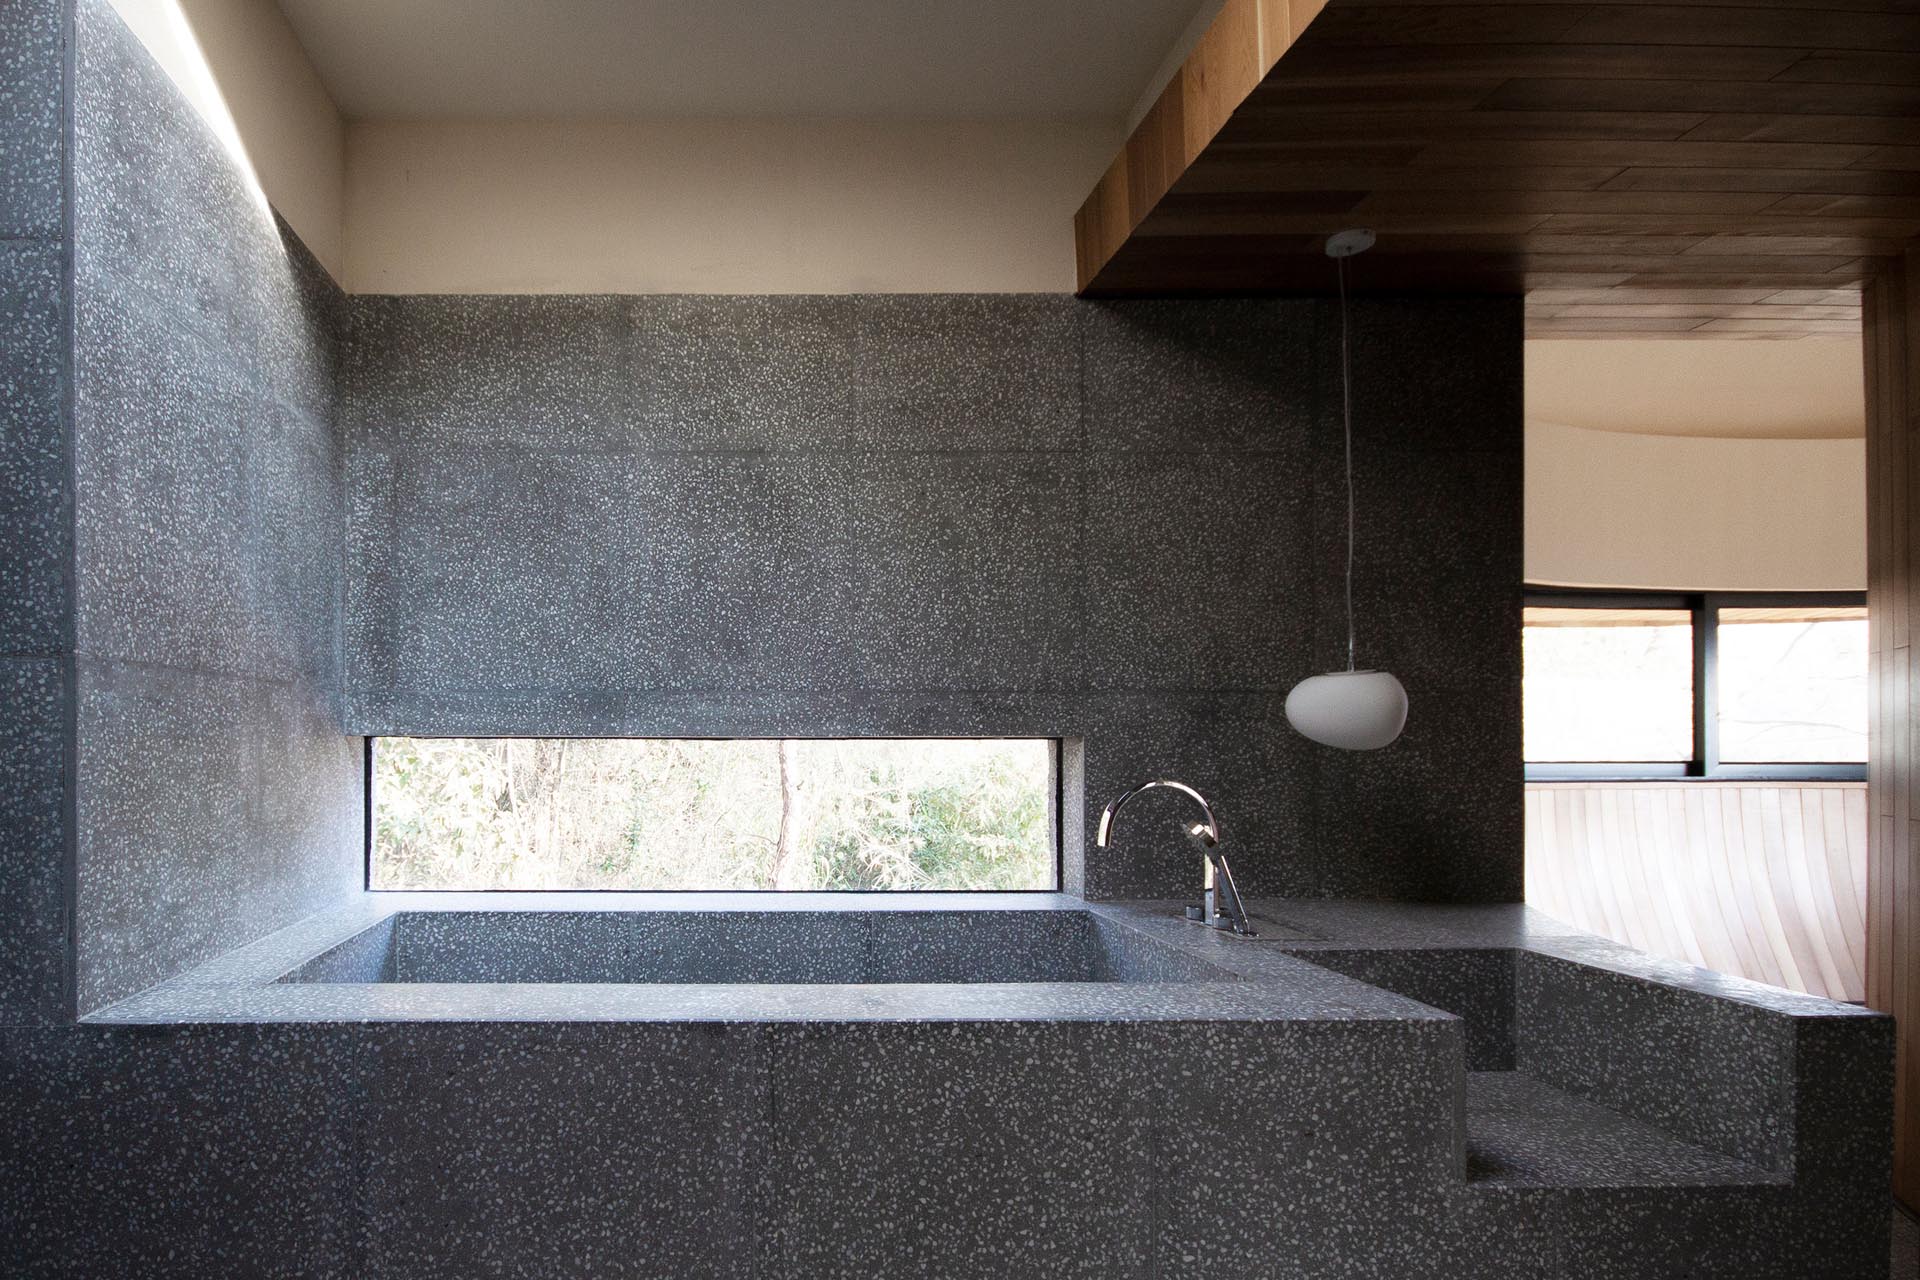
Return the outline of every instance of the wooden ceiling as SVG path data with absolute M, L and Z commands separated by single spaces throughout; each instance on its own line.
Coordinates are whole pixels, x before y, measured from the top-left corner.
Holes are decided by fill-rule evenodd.
M 1788 337 L 1859 332 L 1860 290 L 1881 261 L 1920 235 L 1920 0 L 1748 0 L 1744 3 L 1389 3 L 1346 0 L 1230 0 L 1075 219 L 1081 290 L 1088 295 L 1325 290 L 1333 268 L 1319 248 L 1324 235 L 1347 226 L 1371 226 L 1380 243 L 1351 267 L 1358 288 L 1526 292 L 1530 336 Z

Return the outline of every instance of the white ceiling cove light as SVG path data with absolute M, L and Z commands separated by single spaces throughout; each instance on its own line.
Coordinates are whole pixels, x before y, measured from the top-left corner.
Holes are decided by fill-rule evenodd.
M 1335 260 L 1339 282 L 1347 518 L 1347 546 L 1345 592 L 1347 627 L 1347 670 L 1307 677 L 1290 691 L 1284 708 L 1289 722 L 1298 732 L 1318 743 L 1346 750 L 1372 750 L 1390 745 L 1402 733 L 1408 713 L 1408 697 L 1400 681 L 1389 672 L 1357 669 L 1353 596 L 1355 519 L 1349 319 L 1344 260 L 1370 248 L 1376 239 L 1371 230 L 1350 229 L 1329 237 L 1324 251 Z

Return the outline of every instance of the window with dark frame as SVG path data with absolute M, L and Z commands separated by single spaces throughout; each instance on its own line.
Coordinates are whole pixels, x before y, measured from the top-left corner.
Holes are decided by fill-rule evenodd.
M 1523 614 L 1525 769 L 1528 780 L 1699 779 L 1858 780 L 1866 778 L 1867 626 L 1864 593 L 1647 593 L 1529 588 Z
M 1051 739 L 891 739 L 369 738 L 367 885 L 375 891 L 1051 891 L 1059 889 L 1059 742 Z

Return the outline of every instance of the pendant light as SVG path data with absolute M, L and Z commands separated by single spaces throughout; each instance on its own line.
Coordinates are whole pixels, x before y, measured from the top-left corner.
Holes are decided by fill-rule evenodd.
M 1353 596 L 1355 530 L 1350 339 L 1345 260 L 1373 246 L 1376 236 L 1368 229 L 1348 229 L 1328 238 L 1324 250 L 1335 261 L 1339 285 L 1347 521 L 1345 596 L 1347 628 L 1347 670 L 1312 676 L 1295 685 L 1285 701 L 1286 718 L 1297 731 L 1317 743 L 1348 750 L 1373 750 L 1395 742 L 1404 727 L 1408 712 L 1408 697 L 1400 681 L 1389 672 L 1357 669 Z

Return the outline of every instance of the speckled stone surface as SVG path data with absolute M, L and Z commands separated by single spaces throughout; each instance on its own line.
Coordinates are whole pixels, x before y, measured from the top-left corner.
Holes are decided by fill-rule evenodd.
M 0 241 L 18 239 L 59 240 L 64 233 L 64 124 L 62 111 L 64 62 L 70 0 L 9 0 L 0 29 Z
M 1866 1259 L 1885 1259 L 1890 1022 L 1852 1008 L 1648 960 L 1522 909 L 1255 899 L 1261 939 L 1241 940 L 1180 920 L 1172 903 L 1091 903 L 1049 894 L 982 897 L 974 943 L 994 947 L 1006 928 L 1064 941 L 1087 923 L 1232 980 L 1117 973 L 1095 981 L 988 983 L 584 983 L 390 982 L 380 925 L 438 916 L 441 930 L 520 914 L 527 946 L 566 946 L 552 918 L 707 928 L 724 916 L 779 944 L 837 902 L 854 921 L 814 936 L 830 952 L 871 926 L 924 932 L 919 953 L 954 960 L 952 906 L 922 895 L 367 895 L 212 960 L 101 1014 L 80 1031 L 14 1037 L 0 1053 L 14 1105 L 0 1119 L 8 1262 L 26 1275 L 207 1274 L 386 1276 L 1174 1275 L 1218 1271 L 1251 1276 L 1794 1280 L 1867 1275 Z M 1500 983 L 1485 957 L 1581 968 L 1593 984 L 1645 984 L 1675 995 L 1705 1045 L 1726 1013 L 1787 1029 L 1790 1057 L 1758 1066 L 1792 1102 L 1791 1161 L 1778 1167 L 1727 1153 L 1528 1072 L 1467 1072 L 1467 1022 L 1327 967 L 1357 968 L 1368 950 L 1392 981 L 1489 990 L 1455 1003 L 1520 1002 L 1507 1027 L 1536 1025 L 1544 986 Z M 1573 1010 L 1595 1059 L 1634 1075 L 1635 1029 Z M 1713 1070 L 1679 1054 L 1667 1060 L 1669 1091 L 1701 1108 L 1722 1104 Z M 279 981 L 329 953 L 342 970 L 329 981 Z M 21 1153 L 50 1145 L 62 1153 L 49 1169 Z M 143 1166 L 167 1173 L 164 1190 L 133 1176 Z
M 340 662 L 335 621 L 341 585 L 342 451 L 333 419 L 337 350 L 346 302 L 104 0 L 79 0 L 75 10 L 73 343 L 75 767 L 75 1005 L 84 1013 L 333 903 L 361 885 L 361 747 L 339 729 Z
M 0 658 L 0 786 L 0 944 L 0 1027 L 57 1023 L 68 1014 L 64 991 L 67 968 L 65 766 L 70 663 L 60 658 Z
M 62 111 L 68 6 L 58 0 L 19 0 L 0 19 L 0 1027 L 53 1024 L 70 1015 L 65 987 L 69 965 L 65 889 L 70 834 L 64 784 L 71 704 L 72 510 L 66 494 L 70 436 L 65 401 L 71 352 L 65 334 L 68 311 L 63 278 L 66 257 L 65 128 Z
M 827 909 L 822 911 L 628 912 L 404 912 L 351 939 L 281 979 L 300 982 L 721 984 L 1032 983 L 1124 981 L 1234 981 L 1235 975 L 1082 912 L 953 910 L 894 913 Z
M 1380 509 L 1362 552 L 1363 628 L 1427 698 L 1405 743 L 1367 759 L 1363 778 L 1286 729 L 1279 708 L 1291 684 L 1325 664 L 1341 571 L 1331 540 L 1342 525 L 1329 304 L 1305 299 L 1086 304 L 1066 297 L 945 295 L 829 298 L 369 297 L 353 299 L 342 392 L 349 445 L 345 627 L 348 727 L 370 733 L 1039 734 L 1082 742 L 1087 808 L 1149 774 L 1177 769 L 1218 802 L 1252 892 L 1486 900 L 1519 896 L 1519 796 L 1492 786 L 1519 768 L 1517 640 L 1518 580 L 1518 308 L 1475 300 L 1380 305 L 1361 316 L 1377 380 L 1362 462 L 1366 501 Z M 1094 897 L 1163 896 L 1194 879 L 1193 858 L 1172 824 L 1141 820 L 1111 849 L 1077 858 L 1066 879 Z M 1402 350 L 1423 377 L 1446 365 L 1448 432 L 1432 429 L 1426 385 L 1395 370 Z M 1430 569 L 1433 608 L 1409 613 L 1403 593 Z M 1339 813 L 1375 811 L 1378 822 L 1346 824 Z
M 1471 1182 L 1502 1186 L 1647 1186 L 1768 1184 L 1786 1181 L 1784 1175 L 1682 1141 L 1661 1130 L 1552 1087 L 1537 1078 L 1517 1071 L 1470 1071 L 1466 1078 L 1467 1177 Z
M 1789 1166 L 1794 1112 L 1780 1085 L 1792 1072 L 1794 1025 L 1761 1009 L 1614 974 L 1553 957 L 1525 954 L 1518 957 L 1516 1026 L 1519 1068 L 1562 1089 L 1639 1117 L 1708 1148 L 1771 1168 Z M 1593 1035 L 1594 1027 L 1608 1028 L 1605 1037 Z
M 62 246 L 58 240 L 0 241 L 0 400 L 0 654 L 53 656 L 66 646 L 71 610 L 69 570 L 73 515 L 67 497 L 66 339 L 63 330 Z
M 356 1043 L 336 1029 L 282 1027 L 150 1028 L 133 1035 L 84 1027 L 13 1032 L 0 1040 L 0 1274 L 51 1278 L 260 1276 L 303 1280 L 364 1275 L 357 1267 L 362 1229 L 356 1209 Z
M 1314 963 L 1458 1016 L 1465 1022 L 1465 1066 L 1469 1072 L 1510 1072 L 1514 1067 L 1515 951 L 1456 948 L 1427 950 L 1339 949 L 1324 947 L 1298 953 Z
M 78 997 L 81 1010 L 93 1009 L 154 984 L 280 922 L 301 919 L 359 888 L 363 812 L 357 790 L 322 784 L 329 778 L 359 776 L 362 745 L 333 731 L 332 706 L 319 692 L 294 686 L 140 665 L 81 661 L 78 672 Z

